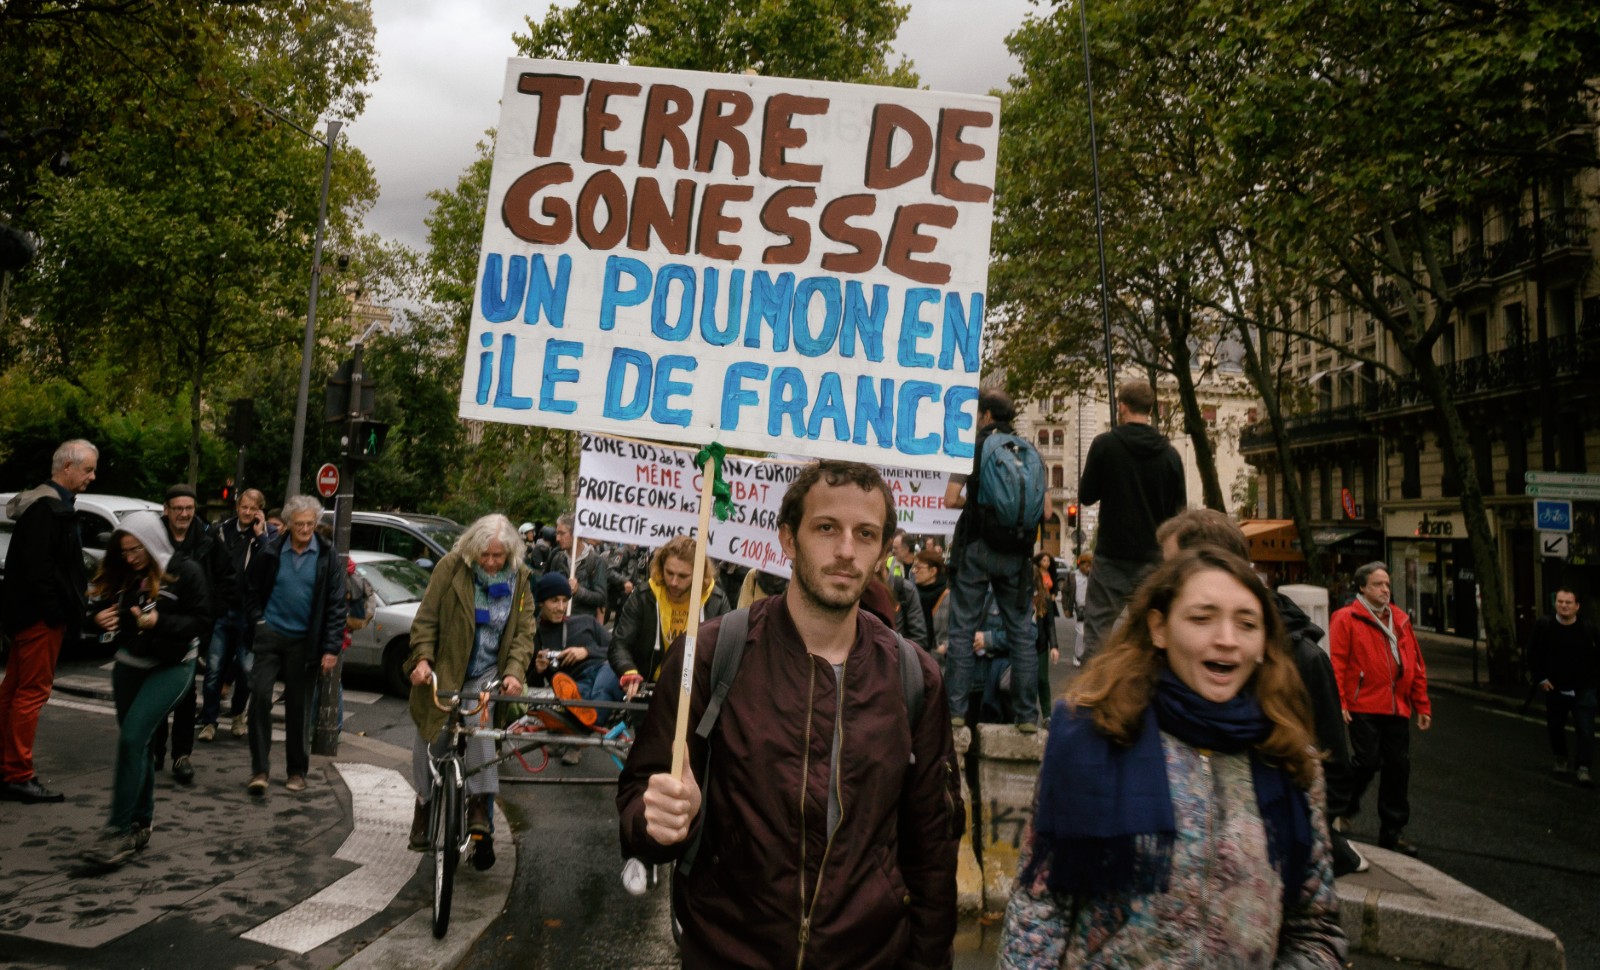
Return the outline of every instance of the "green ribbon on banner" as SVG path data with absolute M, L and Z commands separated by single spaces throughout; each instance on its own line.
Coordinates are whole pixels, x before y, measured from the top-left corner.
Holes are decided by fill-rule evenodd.
M 713 494 L 713 510 L 719 521 L 727 521 L 733 512 L 732 490 L 723 473 L 723 466 L 727 450 L 719 443 L 714 442 L 697 453 L 694 459 L 695 467 L 703 469 L 708 460 L 714 461 Z

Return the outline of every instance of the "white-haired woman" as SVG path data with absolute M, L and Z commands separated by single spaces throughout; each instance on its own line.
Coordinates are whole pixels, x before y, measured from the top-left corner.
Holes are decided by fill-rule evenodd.
M 104 560 L 89 587 L 89 620 L 111 636 L 116 649 L 112 683 L 119 734 L 111 804 L 106 828 L 82 855 L 93 864 L 112 867 L 123 865 L 149 842 L 154 808 L 154 769 L 150 754 L 151 737 L 176 702 L 193 684 L 200 639 L 208 628 L 205 578 L 198 563 L 182 560 L 172 563 L 173 549 L 160 516 L 151 510 L 127 514 L 113 533 Z
M 501 514 L 489 514 L 472 523 L 434 569 L 411 628 L 411 653 L 406 664 L 412 686 L 410 712 L 419 732 L 413 740 L 413 777 L 418 799 L 410 836 L 410 848 L 421 851 L 427 848 L 427 802 L 431 794 L 429 752 L 443 753 L 445 716 L 433 703 L 429 679 L 436 673 L 440 690 L 475 692 L 498 678 L 503 693 L 521 693 L 531 659 L 536 622 L 522 540 L 511 522 Z M 498 778 L 492 770 L 471 775 L 467 780 L 469 831 L 481 836 L 474 862 L 482 870 L 492 865 L 494 857 L 490 826 L 491 798 L 498 790 Z M 490 739 L 469 740 L 464 761 L 468 770 L 492 760 L 495 747 Z

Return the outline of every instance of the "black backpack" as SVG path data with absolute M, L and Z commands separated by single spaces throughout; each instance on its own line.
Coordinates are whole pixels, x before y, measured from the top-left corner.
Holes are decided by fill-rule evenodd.
M 704 740 L 709 740 L 740 664 L 747 640 L 749 608 L 742 608 L 723 615 L 711 666 L 712 691 L 705 710 L 695 729 L 695 735 Z M 913 732 L 918 725 L 923 707 L 924 678 L 920 662 L 920 650 L 891 628 L 899 647 L 902 690 Z M 708 820 L 702 816 L 701 825 L 676 864 L 675 876 L 687 877 L 691 873 Z M 707 792 L 711 761 L 708 747 L 706 761 L 697 777 L 702 794 Z

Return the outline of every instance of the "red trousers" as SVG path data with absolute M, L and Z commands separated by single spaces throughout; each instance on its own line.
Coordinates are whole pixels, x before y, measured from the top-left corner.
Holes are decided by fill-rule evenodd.
M 34 777 L 33 750 L 40 713 L 50 697 L 57 661 L 64 637 L 64 628 L 39 622 L 17 633 L 13 638 L 4 679 L 0 683 L 0 782 L 23 783 Z

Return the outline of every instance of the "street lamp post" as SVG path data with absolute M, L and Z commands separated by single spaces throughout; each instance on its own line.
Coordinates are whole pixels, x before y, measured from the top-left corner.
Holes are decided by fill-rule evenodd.
M 326 140 L 273 112 L 284 121 L 325 147 L 325 159 L 321 182 L 318 217 L 315 233 L 307 315 L 304 336 L 286 495 L 292 497 L 299 495 L 304 448 L 311 369 L 313 358 L 322 251 L 333 156 L 342 122 L 328 121 Z

